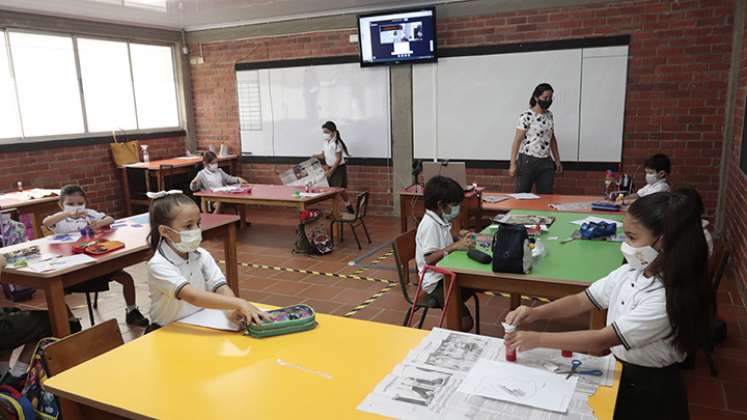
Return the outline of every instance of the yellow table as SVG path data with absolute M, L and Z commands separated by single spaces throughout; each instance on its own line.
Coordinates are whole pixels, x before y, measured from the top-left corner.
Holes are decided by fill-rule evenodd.
M 427 335 L 427 331 L 319 314 L 319 325 L 314 331 L 266 339 L 254 339 L 237 334 L 214 331 L 180 324 L 173 324 L 133 341 L 47 380 L 45 386 L 57 395 L 80 405 L 131 418 L 200 419 L 248 418 L 257 419 L 344 419 L 381 417 L 356 410 L 357 406 L 392 369 Z M 590 404 L 603 419 L 612 419 L 619 378 L 614 388 L 601 388 L 590 400 Z

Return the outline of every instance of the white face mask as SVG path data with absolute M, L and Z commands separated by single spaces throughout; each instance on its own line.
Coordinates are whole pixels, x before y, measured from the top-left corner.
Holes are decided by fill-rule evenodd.
M 218 164 L 216 163 L 212 163 L 207 165 L 207 169 L 211 172 L 216 172 L 218 168 Z
M 179 232 L 173 229 L 170 230 L 180 233 L 180 242 L 171 242 L 172 246 L 178 251 L 184 253 L 188 253 L 196 251 L 201 243 L 202 239 L 201 229 L 197 228 L 199 229 L 187 230 Z
M 659 179 L 657 174 L 646 173 L 645 178 L 647 184 L 650 185 L 651 185 L 658 181 L 658 179 Z
M 650 245 L 642 247 L 634 247 L 625 242 L 621 243 L 621 251 L 629 265 L 639 270 L 643 270 L 655 260 L 660 253 Z
M 459 214 L 460 210 L 460 205 L 458 205 L 451 208 L 449 213 L 444 212 L 443 216 L 446 221 L 451 221 L 457 218 Z
M 323 137 L 325 141 L 331 141 L 334 137 L 332 133 L 323 133 Z
M 63 208 L 65 212 L 74 212 L 85 209 L 85 205 L 64 205 Z

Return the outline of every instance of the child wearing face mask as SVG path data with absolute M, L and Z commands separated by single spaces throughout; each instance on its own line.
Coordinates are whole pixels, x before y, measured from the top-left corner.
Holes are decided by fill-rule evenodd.
M 178 191 L 149 193 L 152 200 L 150 208 L 150 233 L 148 241 L 155 254 L 148 263 L 151 306 L 150 312 L 153 322 L 146 332 L 152 331 L 191 314 L 202 308 L 222 309 L 230 312 L 229 318 L 238 324 L 251 322 L 258 323 L 264 319 L 269 319 L 267 314 L 246 301 L 237 297 L 228 285 L 222 272 L 209 252 L 199 247 L 202 237 L 200 226 L 200 210 L 190 198 Z
M 56 235 L 62 234 L 77 233 L 88 226 L 95 230 L 106 228 L 114 222 L 113 218 L 92 209 L 86 208 L 86 193 L 79 185 L 67 185 L 61 189 L 59 206 L 63 210 L 43 219 L 43 224 Z M 111 280 L 122 284 L 126 307 L 126 322 L 130 325 L 145 327 L 149 324 L 148 319 L 143 316 L 136 305 L 136 293 L 133 277 L 124 270 L 120 270 L 69 288 L 66 292 L 97 292 L 109 290 L 108 284 Z
M 450 178 L 436 175 L 427 182 L 424 191 L 425 214 L 418 226 L 416 237 L 416 260 L 419 276 L 422 275 L 422 271 L 425 264 L 434 265 L 450 253 L 456 251 L 466 251 L 474 247 L 474 241 L 468 236 L 461 238 L 454 238 L 451 231 L 451 221 L 458 217 L 461 203 L 464 197 L 464 190 L 457 182 Z M 423 289 L 428 293 L 439 303 L 440 307 L 444 307 L 444 298 L 443 275 L 428 271 L 423 279 Z M 464 316 L 461 322 L 461 329 L 466 332 L 471 331 L 473 324 L 473 320 L 468 309 L 464 304 L 475 292 L 470 289 L 462 289 L 462 309 Z
M 322 126 L 323 143 L 322 148 L 322 153 L 311 156 L 317 159 L 322 163 L 328 182 L 331 187 L 347 188 L 347 169 L 345 156 L 350 156 L 347 146 L 342 139 L 339 131 L 335 123 L 331 121 L 327 121 Z M 355 212 L 347 193 L 344 189 L 341 194 L 346 209 L 350 214 Z
M 647 159 L 644 163 L 645 177 L 646 184 L 635 193 L 626 197 L 626 202 L 629 203 L 637 199 L 654 193 L 670 191 L 670 186 L 667 179 L 671 172 L 671 162 L 668 156 L 664 154 L 655 154 Z
M 642 197 L 632 204 L 624 218 L 625 242 L 620 246 L 627 263 L 604 278 L 595 282 L 583 292 L 534 308 L 521 306 L 507 315 L 505 321 L 510 324 L 519 325 L 545 319 L 571 317 L 596 309 L 607 310 L 607 326 L 601 329 L 569 332 L 542 332 L 520 331 L 505 335 L 508 347 L 520 351 L 540 347 L 579 351 L 610 349 L 623 366 L 614 419 L 688 419 L 687 395 L 679 365 L 686 355 L 704 344 L 712 326 L 714 298 L 713 291 L 707 275 L 707 246 L 702 230 L 700 215 L 686 196 L 677 193 L 661 192 Z
M 207 151 L 203 157 L 203 164 L 204 168 L 197 174 L 190 184 L 190 190 L 195 191 L 206 190 L 224 187 L 224 186 L 241 183 L 246 185 L 247 181 L 239 177 L 229 175 L 218 166 L 218 157 L 213 151 Z M 220 213 L 221 203 L 215 203 L 213 213 Z M 207 209 L 202 209 L 206 211 Z

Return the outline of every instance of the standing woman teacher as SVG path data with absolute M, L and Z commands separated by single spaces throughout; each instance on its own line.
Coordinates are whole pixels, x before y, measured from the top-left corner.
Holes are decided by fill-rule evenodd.
M 552 86 L 546 83 L 541 83 L 535 88 L 529 102 L 531 108 L 523 112 L 520 116 L 512 145 L 509 175 L 517 177 L 515 193 L 528 193 L 532 191 L 534 185 L 538 194 L 552 194 L 554 187 L 554 175 L 562 173 L 563 169 L 559 156 L 557 142 L 554 132 L 554 118 L 550 108 L 554 92 Z

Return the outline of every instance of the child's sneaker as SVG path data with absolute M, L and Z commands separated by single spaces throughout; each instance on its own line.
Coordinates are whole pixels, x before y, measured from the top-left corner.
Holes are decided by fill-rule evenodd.
M 126 320 L 127 324 L 140 327 L 146 327 L 150 324 L 149 320 L 142 315 L 138 308 L 133 309 L 133 310 L 126 314 Z

